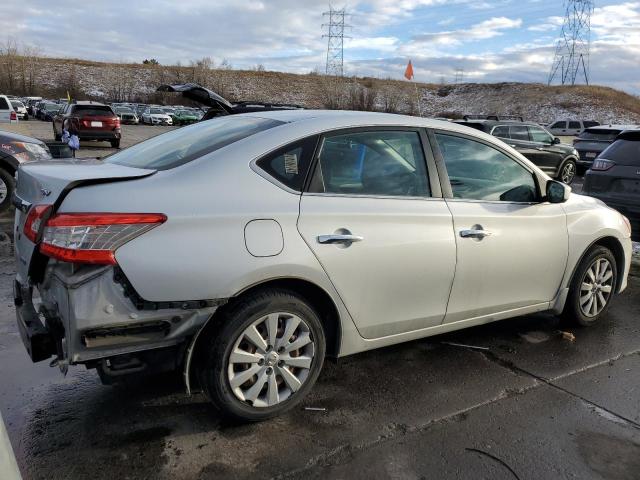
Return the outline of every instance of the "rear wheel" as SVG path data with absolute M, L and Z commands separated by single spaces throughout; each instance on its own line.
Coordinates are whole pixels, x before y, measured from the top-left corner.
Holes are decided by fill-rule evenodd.
M 197 371 L 205 392 L 209 398 L 225 415 L 244 421 L 260 421 L 280 414 L 295 406 L 313 386 L 321 370 L 325 352 L 325 336 L 318 315 L 302 297 L 286 290 L 270 289 L 253 294 L 229 308 L 220 320 L 220 328 L 202 345 L 207 351 Z
M 572 183 L 575 178 L 577 171 L 577 167 L 575 161 L 571 160 L 567 160 L 561 167 L 559 173 L 558 180 L 568 185 Z
M 7 171 L 1 168 L 0 169 L 0 212 L 6 211 L 9 207 L 11 203 L 11 198 L 15 189 L 15 181 L 13 176 Z
M 592 249 L 584 258 L 577 269 L 571 283 L 569 293 L 563 314 L 564 319 L 581 326 L 589 326 L 595 324 L 607 311 L 615 293 L 618 272 L 615 258 L 609 248 L 598 246 Z
M 119 139 L 117 140 L 111 140 L 110 143 L 112 148 L 119 149 L 120 147 L 120 141 Z

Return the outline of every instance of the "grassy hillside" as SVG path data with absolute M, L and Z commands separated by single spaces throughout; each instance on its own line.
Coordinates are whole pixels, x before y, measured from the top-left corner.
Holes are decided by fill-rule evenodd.
M 172 104 L 180 103 L 180 98 L 170 94 L 160 94 L 154 91 L 159 84 L 193 81 L 209 87 L 231 100 L 247 100 L 296 103 L 311 108 L 334 108 L 372 110 L 434 116 L 459 117 L 465 114 L 487 114 L 520 115 L 530 120 L 541 122 L 550 122 L 558 118 L 569 117 L 598 120 L 602 123 L 640 123 L 640 98 L 607 87 L 595 86 L 581 86 L 569 87 L 514 83 L 441 85 L 437 84 L 416 84 L 405 81 L 368 78 L 353 78 L 337 79 L 315 74 L 300 75 L 280 72 L 213 69 L 201 64 L 189 66 L 164 66 L 106 63 L 83 60 L 42 58 L 22 60 L 18 57 L 9 82 L 7 72 L 0 72 L 0 88 L 3 93 L 25 94 L 62 97 L 69 91 L 74 98 L 110 101 L 140 101 Z

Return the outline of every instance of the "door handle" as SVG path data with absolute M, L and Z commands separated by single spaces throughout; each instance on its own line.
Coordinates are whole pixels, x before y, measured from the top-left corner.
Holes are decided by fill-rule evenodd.
M 514 144 L 510 144 L 509 146 L 513 148 L 516 148 L 518 146 Z
M 346 244 L 350 245 L 351 243 L 363 241 L 364 237 L 356 235 L 348 234 L 332 234 L 328 235 L 319 235 L 317 238 L 318 243 L 323 244 Z
M 463 238 L 474 238 L 480 240 L 484 238 L 492 235 L 492 232 L 484 230 L 480 226 L 475 226 L 471 229 L 463 230 L 460 231 L 460 236 Z

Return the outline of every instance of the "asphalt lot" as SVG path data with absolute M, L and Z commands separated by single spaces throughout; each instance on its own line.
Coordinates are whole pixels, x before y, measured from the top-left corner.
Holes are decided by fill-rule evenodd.
M 14 272 L 10 238 L 11 220 L 6 214 L 0 225 L 0 323 L 0 405 L 24 479 L 103 479 L 345 478 L 371 478 L 604 479 L 638 479 L 640 469 L 640 277 L 631 277 L 629 289 L 614 302 L 606 320 L 592 329 L 565 329 L 551 315 L 534 315 L 378 350 L 327 363 L 314 390 L 299 408 L 279 418 L 255 425 L 236 425 L 223 422 L 201 394 L 186 397 L 179 376 L 163 376 L 124 385 L 102 387 L 95 372 L 74 366 L 66 377 L 45 363 L 31 364 L 16 328 L 11 286 Z M 125 127 L 125 138 L 163 131 L 166 127 Z M 80 149 L 97 156 L 103 150 L 84 146 Z M 443 341 L 474 346 L 482 350 L 446 345 Z M 560 331 L 572 332 L 576 340 L 567 340 Z M 326 409 L 311 412 L 304 407 Z

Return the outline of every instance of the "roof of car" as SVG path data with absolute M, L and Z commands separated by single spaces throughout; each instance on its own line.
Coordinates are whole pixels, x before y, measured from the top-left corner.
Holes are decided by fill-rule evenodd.
M 626 130 L 619 134 L 616 138 L 616 140 L 621 140 L 640 141 L 640 128 L 635 129 L 627 130 Z
M 104 104 L 99 102 L 91 101 L 77 101 L 73 104 L 76 105 L 81 105 L 100 106 L 108 106 Z
M 639 125 L 620 125 L 611 124 L 607 125 L 601 125 L 588 128 L 587 130 L 591 131 L 596 130 L 630 130 L 637 129 Z

